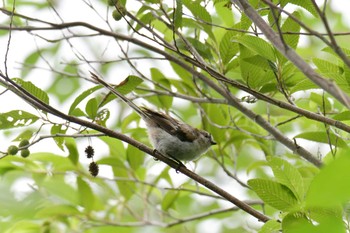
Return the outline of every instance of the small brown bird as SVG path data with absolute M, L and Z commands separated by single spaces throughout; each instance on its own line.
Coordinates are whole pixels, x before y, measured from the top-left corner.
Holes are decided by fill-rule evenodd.
M 161 153 L 176 160 L 190 161 L 197 158 L 208 150 L 211 146 L 216 144 L 211 135 L 207 132 L 193 127 L 185 123 L 175 119 L 168 115 L 160 112 L 155 111 L 145 107 L 139 107 L 123 95 L 121 94 L 103 80 L 96 76 L 96 75 L 92 73 L 92 78 L 104 86 L 135 110 L 142 118 L 145 122 L 148 130 L 150 140 L 155 149 Z

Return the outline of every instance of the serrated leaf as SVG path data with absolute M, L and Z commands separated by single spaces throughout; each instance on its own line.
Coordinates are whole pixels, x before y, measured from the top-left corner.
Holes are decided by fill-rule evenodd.
M 286 44 L 288 44 L 291 48 L 296 49 L 297 47 L 300 35 L 299 34 L 301 28 L 299 24 L 293 19 L 290 17 L 288 17 L 283 24 L 281 28 L 282 32 L 292 32 L 296 34 L 285 34 L 284 33 L 283 38 Z M 294 11 L 291 15 L 298 19 L 300 18 L 300 14 L 296 11 Z
M 199 26 L 208 34 L 211 39 L 215 41 L 215 36 L 212 31 L 212 20 L 211 16 L 207 10 L 200 4 L 202 2 L 200 1 L 182 0 L 183 4 L 184 5 L 190 10 L 192 14 L 197 20 L 196 20 Z M 182 24 L 188 26 L 187 22 L 186 24 L 184 19 Z M 206 23 L 200 23 L 204 21 Z
M 349 83 L 346 77 L 347 67 L 345 70 L 341 67 L 329 61 L 317 58 L 313 58 L 313 62 L 317 67 L 320 72 L 323 76 L 334 80 L 338 86 L 342 88 L 347 91 L 349 90 Z
M 199 18 L 204 21 L 208 23 L 210 25 L 212 21 L 211 16 L 207 10 L 202 6 L 200 5 L 200 1 L 183 0 L 183 4 L 190 10 L 194 17 Z
M 40 100 L 45 103 L 49 105 L 49 98 L 46 92 L 45 92 L 39 88 L 34 85 L 34 84 L 29 81 L 25 81 L 19 78 L 13 78 L 12 80 L 14 81 L 22 87 L 27 91 Z
M 292 191 L 286 186 L 274 181 L 265 179 L 252 179 L 248 181 L 248 184 L 257 194 L 265 203 L 270 205 L 278 210 L 287 211 L 295 207 L 298 203 L 298 202 Z
M 275 80 L 273 73 L 267 59 L 264 58 L 259 55 L 255 55 L 251 56 L 249 54 L 250 50 L 243 46 L 240 46 L 240 50 L 241 54 L 240 59 L 240 65 L 241 75 L 242 77 L 246 82 L 249 87 L 256 89 L 260 88 L 263 85 L 265 85 L 270 82 L 274 82 Z
M 36 122 L 39 118 L 37 116 L 22 110 L 13 110 L 8 112 L 0 114 L 0 130 L 14 128 L 27 126 L 32 124 Z
M 340 67 L 337 65 L 333 63 L 323 59 L 317 58 L 313 58 L 313 62 L 322 73 L 339 73 L 340 71 Z
M 252 36 L 246 36 L 248 35 L 233 39 L 233 41 L 237 42 L 243 45 L 249 49 L 253 51 L 262 57 L 263 57 L 271 61 L 275 61 L 276 59 L 275 52 L 273 48 L 269 43 L 262 39 L 258 37 Z
M 238 53 L 238 48 L 239 50 L 237 43 L 232 42 L 233 37 L 237 34 L 236 33 L 231 31 L 229 31 L 225 33 L 225 34 L 222 38 L 220 43 L 219 48 L 221 58 L 224 65 L 228 65 L 227 64 L 233 57 L 235 55 Z
M 317 88 L 319 87 L 308 79 L 306 78 L 302 78 L 304 79 L 300 79 L 300 81 L 295 84 L 295 85 L 291 87 L 290 92 L 293 93 L 297 92 L 298 91 L 307 90 Z
M 276 157 L 268 157 L 268 163 L 272 170 L 278 182 L 288 187 L 300 201 L 303 200 L 304 194 L 304 184 L 303 179 L 299 171 L 293 166 L 286 161 L 280 158 Z
M 347 144 L 343 139 L 336 135 L 331 132 L 317 131 L 313 131 L 311 132 L 307 132 L 296 135 L 294 138 L 300 138 L 312 141 L 317 142 L 328 144 L 330 144 L 334 146 L 341 147 L 343 148 L 348 147 Z

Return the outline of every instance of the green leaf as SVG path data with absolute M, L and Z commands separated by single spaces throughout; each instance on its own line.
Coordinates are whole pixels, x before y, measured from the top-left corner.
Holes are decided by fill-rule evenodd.
M 273 72 L 269 64 L 268 60 L 258 55 L 250 56 L 249 53 L 250 50 L 243 46 L 240 46 L 240 50 L 241 54 L 240 59 L 240 65 L 241 75 L 246 82 L 248 86 L 252 88 L 257 89 L 261 88 L 262 85 L 266 85 L 267 83 L 271 83 L 275 82 L 275 80 Z
M 295 196 L 300 201 L 304 199 L 304 184 L 302 176 L 296 168 L 286 161 L 280 158 L 276 157 L 268 157 L 268 164 L 271 168 L 278 182 L 286 186 L 292 191 Z
M 282 232 L 285 233 L 328 233 L 332 232 L 333 233 L 345 233 L 345 226 L 341 218 L 334 216 L 330 215 L 317 221 L 312 221 L 305 216 L 307 215 L 300 213 L 290 213 L 285 216 L 282 221 Z
M 178 198 L 180 194 L 180 192 L 175 190 L 169 190 L 165 195 L 162 200 L 161 206 L 163 211 L 167 211 L 168 209 L 172 207 Z
M 176 0 L 176 8 L 174 14 L 175 14 L 174 17 L 174 23 L 175 29 L 182 28 L 182 18 L 183 14 L 182 9 L 182 0 Z
M 275 220 L 269 220 L 269 221 L 265 223 L 259 231 L 259 233 L 280 233 L 281 231 L 281 223 Z
M 103 109 L 99 111 L 98 112 L 95 119 L 96 123 L 105 127 L 106 127 L 106 123 L 110 116 L 110 111 L 107 109 Z
M 66 157 L 61 156 L 63 155 L 59 155 L 47 152 L 36 152 L 38 153 L 33 153 L 29 156 L 35 161 L 39 161 L 43 164 L 48 165 L 50 165 L 50 169 L 54 172 L 64 172 L 69 171 L 77 169 L 76 168 L 71 161 Z
M 333 63 L 326 60 L 325 60 L 318 58 L 313 58 L 312 60 L 313 62 L 317 67 L 320 71 L 322 73 L 340 73 L 340 71 L 341 71 L 339 66 Z
M 274 181 L 265 179 L 252 179 L 248 181 L 248 185 L 252 187 L 252 188 L 257 194 L 265 203 L 270 205 L 278 210 L 287 211 L 295 207 L 298 203 L 297 199 L 291 190 L 286 186 Z
M 334 120 L 343 121 L 350 120 L 350 111 L 346 111 L 336 114 L 332 117 Z
M 70 138 L 65 138 L 65 145 L 68 150 L 69 154 L 68 157 L 73 164 L 76 165 L 78 164 L 79 160 L 79 153 L 77 148 L 76 141 L 74 139 Z
M 55 96 L 62 103 L 73 95 L 76 91 L 78 89 L 81 87 L 80 82 L 80 78 L 76 77 L 79 76 L 78 72 L 78 66 L 76 62 L 77 61 L 73 61 L 69 63 L 68 63 L 61 72 L 57 72 L 56 76 L 54 77 L 53 81 L 50 86 L 47 90 L 47 92 Z
M 299 74 L 301 75 L 296 75 L 299 77 L 297 77 L 299 81 L 291 87 L 290 92 L 293 93 L 297 92 L 297 91 L 313 89 L 318 88 L 318 86 L 312 82 L 303 75 Z
M 137 86 L 141 84 L 143 81 L 142 79 L 136 76 L 132 75 L 130 75 L 114 88 L 118 91 L 118 92 L 124 95 L 128 94 L 129 93 L 134 90 Z M 110 93 L 109 92 L 107 96 L 99 106 L 100 107 L 104 106 L 105 105 L 111 101 L 117 98 L 114 94 Z
M 70 115 L 72 115 L 74 111 L 75 111 L 77 107 L 85 98 L 93 93 L 98 90 L 102 88 L 102 86 L 96 86 L 94 87 L 89 89 L 83 92 L 77 97 L 76 97 L 74 101 L 71 105 L 68 113 Z
M 94 120 L 97 114 L 98 108 L 98 102 L 96 98 L 93 98 L 89 100 L 86 105 L 85 110 L 90 119 Z
M 23 220 L 15 223 L 7 230 L 3 233 L 35 233 L 40 232 L 42 227 L 40 224 L 32 222 L 32 221 Z
M 332 110 L 332 104 L 329 99 L 324 96 L 323 95 L 312 92 L 309 97 L 311 101 L 315 102 L 323 111 L 328 112 Z
M 164 75 L 161 71 L 155 68 L 151 68 L 151 72 L 152 80 L 157 83 L 169 89 L 171 88 L 171 84 L 170 82 Z M 162 107 L 166 109 L 169 109 L 172 105 L 173 101 L 173 97 L 169 96 L 163 96 L 157 95 L 157 99 Z
M 215 36 L 212 31 L 212 20 L 211 16 L 207 10 L 206 9 L 206 8 L 201 5 L 201 1 L 183 0 L 182 0 L 183 4 L 184 5 L 190 10 L 193 16 L 197 19 L 195 23 L 199 23 L 199 26 L 208 34 L 211 39 L 215 41 Z M 189 26 L 188 25 L 183 22 L 183 25 Z M 204 21 L 206 23 L 200 23 Z
M 117 85 L 117 89 L 120 93 L 125 95 L 126 94 L 130 93 L 132 91 L 139 85 L 143 82 L 143 80 L 137 76 L 133 75 L 129 75 L 126 79 L 124 79 L 121 83 Z
M 127 148 L 127 160 L 130 166 L 133 170 L 137 170 L 141 165 L 142 167 L 143 162 L 145 157 L 144 152 L 141 151 L 135 147 L 131 145 L 130 144 Z
M 34 70 L 33 67 L 38 61 L 40 57 L 41 53 L 36 50 L 35 51 L 28 55 L 25 59 L 23 63 L 24 64 L 21 70 L 21 77 L 26 77 L 29 73 L 30 72 Z
M 52 198 L 56 197 L 62 200 L 66 201 L 70 204 L 75 205 L 80 205 L 79 200 L 77 194 L 77 190 L 72 187 L 71 184 L 67 184 L 64 176 L 55 176 L 53 177 L 48 177 L 48 179 L 45 179 L 41 184 L 41 188 L 48 192 Z
M 200 5 L 200 1 L 182 0 L 183 4 L 190 10 L 194 17 L 198 18 L 208 23 L 211 23 L 212 21 L 211 16 L 207 10 L 202 6 Z
M 145 14 L 140 17 L 139 18 L 140 22 L 144 23 L 146 25 L 150 25 L 153 20 L 155 20 L 155 19 L 154 15 L 150 12 L 149 12 Z M 144 26 L 140 24 L 138 24 L 135 26 L 135 30 L 138 31 Z
M 78 177 L 77 180 L 78 194 L 81 206 L 84 207 L 86 212 L 91 212 L 89 211 L 94 210 L 95 202 L 95 198 L 91 188 L 88 184 L 88 183 L 84 181 L 81 177 Z
M 201 57 L 208 60 L 213 59 L 213 58 L 210 45 L 203 43 L 200 41 L 196 39 L 188 37 L 186 37 L 186 39 L 189 43 L 189 45 L 193 47 L 198 53 Z M 188 47 L 188 46 L 182 39 L 177 39 L 175 42 L 178 49 L 186 51 L 189 50 Z
M 341 150 L 335 160 L 321 169 L 320 173 L 315 176 L 311 183 L 308 191 L 306 197 L 306 202 L 307 206 L 314 207 L 336 207 L 341 205 L 345 203 L 350 200 L 350 187 L 349 183 L 350 177 L 350 159 L 349 155 L 350 149 Z
M 288 44 L 291 48 L 296 49 L 298 44 L 299 38 L 300 37 L 298 33 L 299 33 L 301 28 L 299 24 L 293 19 L 290 17 L 288 17 L 281 28 L 282 33 L 283 32 L 291 32 L 296 34 L 285 34 L 284 33 L 283 38 L 286 44 Z M 295 10 L 292 14 L 295 18 L 300 19 L 300 14 L 296 11 Z
M 54 124 L 51 128 L 51 135 L 61 134 L 65 134 L 67 130 L 67 127 L 63 125 L 59 124 Z M 53 139 L 59 148 L 63 151 L 64 151 L 63 142 L 64 144 L 65 139 L 64 137 L 58 136 L 54 136 Z
M 344 147 L 348 147 L 347 143 L 341 138 L 337 135 L 331 132 L 319 131 L 311 131 L 313 132 L 308 132 L 297 134 L 299 135 L 294 136 L 294 138 L 300 138 L 308 140 L 322 143 L 329 144 L 339 147 L 346 148 Z
M 60 217 L 61 216 L 67 215 L 72 216 L 79 215 L 81 214 L 77 208 L 75 206 L 63 204 L 59 204 L 57 205 L 51 205 L 51 206 L 40 209 L 35 216 L 39 218 L 50 218 L 56 216 Z
M 275 61 L 276 59 L 275 52 L 273 48 L 269 43 L 262 39 L 258 37 L 252 36 L 246 36 L 248 35 L 233 39 L 233 41 L 237 42 L 243 45 L 249 49 L 253 51 L 262 57 L 263 57 L 271 61 Z
M 30 130 L 26 130 L 22 132 L 12 141 L 21 141 L 25 139 L 29 140 L 33 135 L 34 133 L 34 131 Z
M 299 0 L 281 0 L 280 2 L 282 6 L 283 9 L 285 5 L 289 4 L 293 4 L 299 6 L 303 8 L 312 14 L 313 16 L 318 17 L 318 14 L 314 6 L 311 1 Z
M 233 58 L 233 56 L 237 54 L 239 50 L 237 43 L 232 42 L 232 40 L 236 34 L 236 33 L 228 30 L 222 38 L 219 46 L 219 50 L 222 61 L 224 65 L 227 65 L 229 61 Z
M 313 58 L 313 62 L 317 67 L 318 68 L 320 73 L 324 76 L 335 81 L 337 85 L 345 90 L 345 91 L 349 91 L 349 83 L 345 75 L 346 75 L 343 68 L 329 61 L 317 58 Z M 349 69 L 345 69 L 346 72 Z
M 215 1 L 214 4 L 217 14 L 223 22 L 223 24 L 229 27 L 233 27 L 231 26 L 234 25 L 235 16 L 231 8 L 229 7 L 227 7 L 227 1 Z
M 0 114 L 0 130 L 14 128 L 27 126 L 32 124 L 36 122 L 36 121 L 40 118 L 30 113 L 20 110 L 13 110 L 8 112 Z
M 19 78 L 13 78 L 12 80 L 18 84 L 22 87 L 27 91 L 40 100 L 45 103 L 49 105 L 49 98 L 46 92 L 37 87 L 32 83 L 28 81 L 25 81 Z

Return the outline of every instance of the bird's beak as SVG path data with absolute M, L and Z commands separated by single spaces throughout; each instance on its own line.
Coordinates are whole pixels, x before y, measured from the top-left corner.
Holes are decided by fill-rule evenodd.
M 216 145 L 217 144 L 213 139 L 212 137 L 210 141 L 211 145 Z

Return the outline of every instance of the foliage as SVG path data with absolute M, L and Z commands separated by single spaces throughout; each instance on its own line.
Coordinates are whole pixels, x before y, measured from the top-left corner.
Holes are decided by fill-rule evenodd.
M 349 232 L 350 168 L 349 150 L 350 64 L 350 50 L 346 37 L 349 33 L 348 25 L 343 22 L 343 15 L 332 8 L 331 1 L 320 2 L 296 0 L 271 1 L 241 0 L 200 1 L 188 0 L 164 1 L 103 0 L 87 1 L 18 1 L 7 0 L 1 8 L 0 39 L 7 47 L 3 52 L 0 73 L 1 108 L 0 127 L 2 137 L 0 164 L 0 229 L 4 232 L 83 232 L 88 233 L 149 231 L 154 232 L 332 232 Z M 102 78 L 137 104 L 159 109 L 196 127 L 204 129 L 212 134 L 217 144 L 198 160 L 184 164 L 188 168 L 176 167 L 173 161 L 160 157 L 151 148 L 143 122 L 129 107 L 91 78 L 92 72 Z M 70 17 L 65 14 L 68 8 L 72 11 Z

